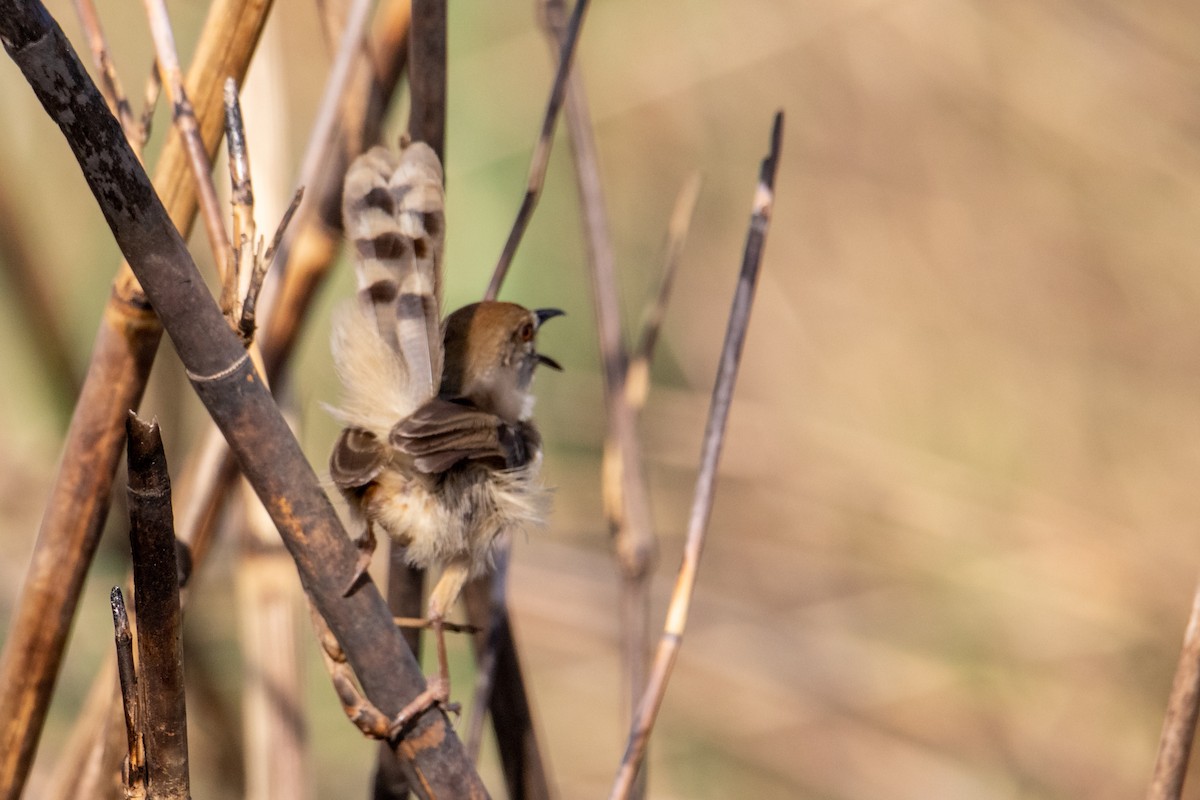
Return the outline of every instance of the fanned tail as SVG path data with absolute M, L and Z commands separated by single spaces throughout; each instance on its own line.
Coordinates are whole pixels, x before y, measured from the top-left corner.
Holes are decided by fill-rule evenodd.
M 348 424 L 360 426 L 384 436 L 390 426 L 436 394 L 441 378 L 443 357 L 440 325 L 442 256 L 445 224 L 442 167 L 434 151 L 422 142 L 403 145 L 399 153 L 377 146 L 357 158 L 346 174 L 343 202 L 343 219 L 346 235 L 355 250 L 358 293 L 357 302 L 342 310 L 335 322 L 333 341 L 334 357 L 346 391 L 340 414 Z

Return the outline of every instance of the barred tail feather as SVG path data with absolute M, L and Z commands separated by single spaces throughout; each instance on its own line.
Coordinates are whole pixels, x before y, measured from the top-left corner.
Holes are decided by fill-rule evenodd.
M 443 357 L 440 326 L 442 253 L 444 242 L 444 197 L 441 166 L 434 151 L 421 142 L 405 145 L 399 153 L 377 146 L 358 158 L 347 173 L 343 201 L 344 228 L 355 250 L 360 310 L 375 338 L 393 353 L 392 358 L 398 361 L 409 410 L 435 395 L 440 383 Z M 361 391 L 346 384 L 351 394 Z

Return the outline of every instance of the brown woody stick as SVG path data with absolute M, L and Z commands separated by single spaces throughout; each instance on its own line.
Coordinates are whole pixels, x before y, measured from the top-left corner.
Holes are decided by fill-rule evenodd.
M 128 266 L 123 266 L 117 277 L 93 346 L 92 356 L 39 532 L 32 559 L 0 660 L 0 800 L 15 800 L 21 793 L 40 735 L 86 571 L 94 554 L 107 512 L 113 477 L 124 440 L 124 421 L 127 410 L 138 406 L 163 329 Z M 206 148 L 215 152 L 222 122 L 219 76 L 243 76 L 270 5 L 269 0 L 215 0 L 205 24 L 188 81 Z M 188 177 L 186 158 L 177 136 L 171 134 L 156 169 L 156 186 L 176 225 L 186 233 L 195 214 L 194 184 Z
M 149 796 L 155 800 L 189 800 L 189 778 L 180 601 L 170 483 L 159 427 L 156 422 L 146 423 L 130 411 L 127 426 L 128 489 L 131 545 L 137 619 L 138 681 L 138 703 L 145 761 L 145 781 Z
M 310 185 L 310 213 L 300 212 L 308 221 L 289 227 L 287 236 L 296 239 L 288 263 L 274 273 L 286 275 L 275 301 L 266 305 L 263 331 L 258 337 L 263 349 L 264 369 L 272 386 L 279 383 L 311 300 L 328 271 L 341 241 L 340 199 L 343 176 L 350 156 L 361 148 L 361 142 L 375 140 L 381 119 L 403 68 L 410 12 L 406 0 L 391 0 L 382 5 L 375 19 L 372 39 L 382 56 L 376 73 L 361 59 L 348 92 L 364 101 L 345 105 L 367 116 L 343 119 L 337 144 Z M 237 466 L 220 432 L 213 426 L 191 457 L 180 485 L 186 501 L 179 513 L 181 541 L 190 549 L 195 567 L 204 563 L 228 488 L 237 474 Z M 116 752 L 112 731 L 120 732 L 99 713 L 79 718 L 72 739 L 91 739 L 88 745 L 71 749 L 71 754 L 87 752 L 86 762 L 104 761 L 104 753 Z M 57 798 L 93 797 L 92 784 L 82 785 L 76 777 L 95 773 L 79 769 L 82 759 L 67 757 L 60 764 Z M 103 669 L 93 682 L 92 694 L 111 692 L 115 682 Z M 91 731 L 86 738 L 80 728 Z
M 61 31 L 37 0 L 0 0 L 0 39 L 71 146 L 120 248 L 126 255 L 169 332 L 196 391 L 229 442 L 243 471 L 266 507 L 297 564 L 303 586 L 342 645 L 370 700 L 386 714 L 394 715 L 424 687 L 421 674 L 395 628 L 381 596 L 369 580 L 349 598 L 340 595 L 355 571 L 356 552 L 296 441 L 239 342 L 206 292 L 184 245 L 94 85 L 83 70 Z M 428 796 L 486 797 L 486 792 L 442 712 L 422 714 L 397 746 L 413 788 Z
M 1187 772 L 1189 757 L 1200 711 L 1200 585 L 1193 596 L 1192 607 L 1169 699 L 1151 784 L 1147 794 L 1147 800 L 1178 800 L 1181 796 Z
M 626 748 L 609 799 L 622 800 L 630 795 L 672 671 L 685 629 L 715 492 L 716 473 L 747 329 L 765 241 L 774 201 L 774 186 L 781 146 L 783 115 L 781 110 L 774 117 L 769 153 L 762 162 L 744 254 L 721 355 L 702 447 L 700 465 L 688 527 L 683 560 L 668 609 L 666 623 L 656 652 L 649 683 L 638 705 Z

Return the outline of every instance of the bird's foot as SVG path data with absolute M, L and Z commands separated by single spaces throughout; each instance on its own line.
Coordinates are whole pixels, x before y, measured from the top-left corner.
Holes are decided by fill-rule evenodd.
M 449 702 L 449 679 L 442 676 L 430 676 L 427 680 L 426 689 L 409 703 L 405 707 L 393 720 L 388 731 L 388 739 L 393 739 L 404 731 L 419 715 L 436 706 L 448 713 L 452 714 L 457 718 L 461 713 L 461 704 Z

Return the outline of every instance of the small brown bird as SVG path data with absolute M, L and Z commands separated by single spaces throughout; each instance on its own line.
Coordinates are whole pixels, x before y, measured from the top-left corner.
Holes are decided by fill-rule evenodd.
M 376 527 L 390 535 L 413 566 L 442 569 L 428 601 L 428 621 L 437 639 L 439 673 L 426 691 L 401 714 L 401 722 L 435 702 L 446 703 L 450 691 L 443 632 L 444 618 L 468 579 L 489 570 L 496 537 L 543 523 L 548 496 L 539 479 L 542 443 L 532 419 L 531 383 L 538 364 L 562 369 L 554 360 L 536 351 L 536 335 L 544 321 L 564 313 L 556 309 L 529 310 L 508 302 L 480 302 L 460 308 L 439 325 L 444 209 L 441 165 L 432 150 L 422 143 L 402 144 L 400 154 L 378 146 L 357 159 L 347 173 L 343 203 L 344 227 L 357 252 L 358 296 L 336 316 L 331 350 L 344 388 L 343 404 L 335 412 L 346 425 L 335 443 L 330 461 L 330 476 L 364 527 L 358 544 L 363 551 L 350 588 L 356 585 L 369 563 Z

